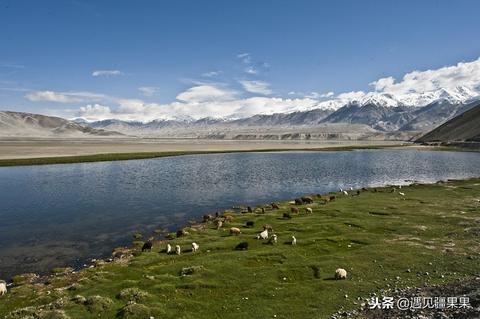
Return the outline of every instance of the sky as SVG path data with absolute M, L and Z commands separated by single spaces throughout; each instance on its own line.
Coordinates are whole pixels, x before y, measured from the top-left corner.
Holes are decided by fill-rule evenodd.
M 240 1 L 201 0 L 151 1 L 90 1 L 74 0 L 50 1 L 0 0 L 0 110 L 22 111 L 73 118 L 82 117 L 92 120 L 111 118 L 146 121 L 158 118 L 242 117 L 260 113 L 272 113 L 312 107 L 326 101 L 373 91 L 401 93 L 465 85 L 480 92 L 480 26 L 478 22 L 480 2 L 475 0 L 373 1 L 244 0 Z

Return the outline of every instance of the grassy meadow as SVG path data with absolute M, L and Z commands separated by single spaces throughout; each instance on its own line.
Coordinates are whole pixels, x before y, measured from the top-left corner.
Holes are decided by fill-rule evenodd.
M 293 214 L 291 220 L 282 217 L 293 205 L 288 202 L 279 203 L 280 209 L 234 215 L 234 219 L 218 230 L 211 222 L 184 228 L 189 234 L 167 241 L 173 245 L 181 245 L 182 255 L 167 255 L 164 251 L 166 244 L 158 235 L 151 252 L 140 253 L 141 242 L 137 240 L 133 249 L 123 251 L 126 256 L 132 253 L 133 257 L 118 258 L 111 262 L 97 262 L 95 267 L 67 274 L 57 269 L 55 274 L 34 283 L 19 284 L 0 297 L 0 317 L 11 318 L 209 318 L 330 318 L 335 311 L 357 309 L 371 293 L 378 293 L 383 290 L 452 282 L 472 278 L 480 273 L 480 178 L 463 181 L 452 181 L 428 185 L 416 184 L 391 192 L 392 187 L 365 190 L 356 197 L 335 192 L 336 200 L 326 203 L 314 196 L 314 204 L 299 206 L 300 214 Z M 255 238 L 265 224 L 272 225 L 279 242 L 273 245 Z M 345 268 L 349 274 L 347 280 L 333 280 L 336 268 Z M 249 249 L 242 251 L 233 250 L 242 241 L 249 242 Z M 229 234 L 229 227 L 238 227 L 243 232 L 237 236 Z M 201 245 L 198 253 L 189 252 L 192 241 Z M 298 239 L 296 247 L 290 244 L 292 234 Z M 256 224 L 249 229 L 244 225 L 249 220 Z M 305 214 L 305 207 L 311 207 L 314 214 Z M 21 282 L 23 277 L 17 277 L 15 282 Z

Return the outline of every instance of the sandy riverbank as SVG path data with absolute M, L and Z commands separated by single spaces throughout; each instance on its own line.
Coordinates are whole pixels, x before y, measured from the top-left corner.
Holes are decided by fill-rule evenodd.
M 312 149 L 336 147 L 358 147 L 392 145 L 401 145 L 406 143 L 398 141 L 284 141 L 242 140 L 244 141 L 228 140 L 175 139 L 154 139 L 120 138 L 74 139 L 30 139 L 0 138 L 0 159 L 19 159 L 66 156 L 78 156 L 102 154 L 134 153 L 151 152 L 203 152 L 265 150 L 279 150 Z

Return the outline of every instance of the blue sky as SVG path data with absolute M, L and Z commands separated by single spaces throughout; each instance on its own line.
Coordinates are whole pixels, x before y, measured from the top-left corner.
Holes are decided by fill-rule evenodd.
M 212 102 L 260 97 L 272 99 L 269 107 L 275 109 L 275 101 L 281 104 L 287 99 L 315 98 L 320 100 L 334 97 L 343 92 L 372 90 L 371 82 L 391 76 L 400 82 L 404 75 L 415 70 L 433 70 L 459 63 L 476 61 L 480 55 L 480 27 L 478 23 L 479 1 L 253 1 L 83 1 L 79 0 L 45 1 L 0 0 L 0 109 L 36 112 L 72 117 L 77 115 L 81 107 L 97 105 L 128 114 L 136 111 L 143 112 L 141 106 L 181 108 L 183 103 L 211 102 L 197 115 L 214 115 L 222 106 Z

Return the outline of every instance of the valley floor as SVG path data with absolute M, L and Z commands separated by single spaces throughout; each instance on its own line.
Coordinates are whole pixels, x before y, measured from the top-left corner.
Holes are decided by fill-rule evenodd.
M 258 206 L 252 213 L 237 214 L 230 210 L 221 214 L 234 218 L 219 229 L 211 222 L 195 224 L 185 228 L 183 236 L 168 241 L 172 246 L 179 245 L 182 249 L 182 255 L 164 253 L 167 242 L 161 233 L 156 234 L 152 252 L 139 252 L 143 242 L 138 238 L 133 242 L 134 248 L 116 250 L 111 261 L 95 261 L 91 267 L 77 272 L 55 270 L 56 275 L 35 280 L 28 284 L 30 276 L 19 276 L 13 279 L 18 285 L 0 298 L 0 317 L 14 318 L 177 318 L 329 318 L 339 311 L 347 311 L 350 318 L 370 316 L 358 311 L 362 303 L 374 293 L 378 296 L 394 296 L 418 287 L 466 282 L 480 279 L 480 178 L 461 181 L 450 181 L 427 185 L 415 184 L 393 191 L 393 187 L 366 189 L 346 195 L 340 192 L 313 196 L 314 204 L 296 206 L 301 212 L 292 214 L 292 218 L 284 218 L 294 204 L 288 201 L 279 203 L 280 209 L 274 210 L 265 207 L 264 214 Z M 270 224 L 278 238 L 278 243 L 272 244 L 254 238 L 265 224 Z M 345 268 L 348 273 L 347 280 L 334 280 L 336 268 Z M 479 307 L 480 295 L 475 293 L 469 296 L 471 305 Z M 234 249 L 239 242 L 249 242 L 248 250 L 238 251 Z M 237 236 L 228 234 L 230 227 L 238 227 L 242 232 Z M 194 254 L 190 250 L 192 241 L 200 244 L 200 250 Z M 479 308 L 469 309 L 474 318 L 480 315 Z M 447 309 L 443 318 L 456 318 Z M 297 238 L 297 245 L 291 245 L 292 234 Z M 246 221 L 254 222 L 253 227 L 246 227 Z M 371 318 L 384 318 L 376 312 Z M 307 213 L 306 207 L 312 208 L 313 213 Z
M 226 152 L 239 151 L 310 150 L 336 148 L 363 148 L 368 147 L 399 146 L 409 143 L 398 141 L 348 141 L 290 140 L 286 141 L 244 140 L 178 139 L 157 139 L 123 138 L 45 139 L 0 138 L 0 166 L 13 165 L 24 165 L 58 163 L 66 163 L 132 159 L 158 157 L 180 153 Z M 38 159 L 33 161 L 28 159 Z

